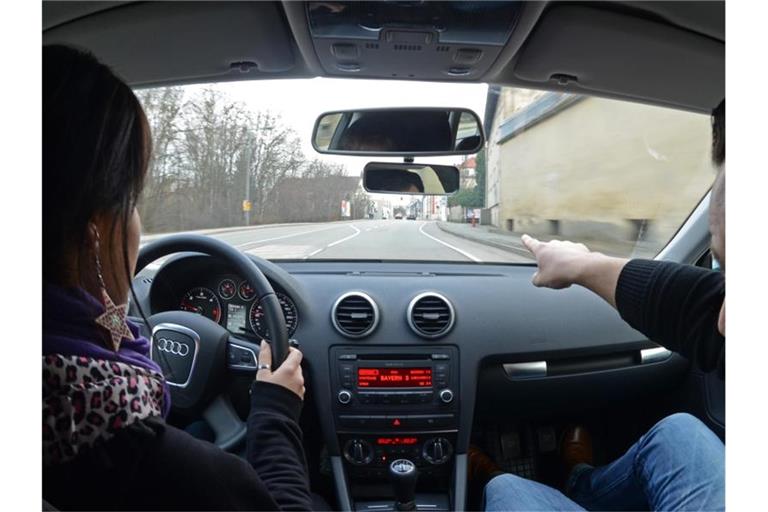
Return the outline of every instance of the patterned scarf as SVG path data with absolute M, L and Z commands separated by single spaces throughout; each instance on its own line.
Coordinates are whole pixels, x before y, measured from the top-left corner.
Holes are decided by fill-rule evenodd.
M 60 464 L 72 459 L 85 448 L 92 447 L 113 437 L 117 431 L 151 416 L 162 416 L 164 405 L 164 378 L 159 372 L 121 362 L 78 356 L 65 356 L 57 354 L 43 355 L 43 461 L 45 466 Z
M 88 358 L 118 362 L 142 368 L 150 372 L 162 373 L 160 367 L 149 357 L 150 341 L 140 333 L 139 326 L 128 320 L 128 326 L 134 336 L 134 340 L 123 338 L 119 351 L 115 352 L 105 344 L 105 331 L 95 323 L 95 318 L 104 312 L 104 307 L 99 301 L 84 290 L 77 288 L 66 288 L 44 282 L 43 293 L 43 355 L 83 356 Z M 167 416 L 171 404 L 169 387 L 164 383 L 165 396 L 163 414 Z

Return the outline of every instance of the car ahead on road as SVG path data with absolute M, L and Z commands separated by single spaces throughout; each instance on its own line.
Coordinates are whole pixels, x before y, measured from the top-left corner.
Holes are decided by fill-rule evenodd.
M 416 214 L 412 213 L 409 213 L 406 218 L 408 220 L 416 220 Z
M 220 448 L 242 456 L 249 397 L 261 337 L 269 337 L 278 361 L 294 339 L 303 351 L 307 394 L 301 424 L 312 490 L 340 510 L 391 510 L 395 494 L 384 478 L 391 458 L 410 458 L 420 472 L 414 498 L 419 510 L 460 510 L 481 507 L 482 489 L 466 476 L 470 443 L 487 451 L 504 469 L 555 486 L 562 484 L 556 442 L 567 424 L 587 424 L 600 447 L 596 463 L 610 462 L 652 424 L 672 411 L 691 411 L 724 438 L 724 378 L 697 374 L 690 363 L 627 326 L 609 305 L 578 286 L 556 292 L 532 287 L 535 262 L 519 243 L 522 232 L 581 241 L 602 252 L 708 265 L 707 196 L 714 172 L 708 164 L 711 110 L 724 98 L 724 2 L 516 2 L 43 2 L 43 42 L 86 47 L 134 87 L 152 126 L 155 153 L 140 209 L 145 233 L 184 233 L 143 239 L 131 313 L 157 346 L 159 325 L 193 334 L 201 347 L 181 378 L 158 357 L 170 383 L 173 409 L 168 421 L 183 428 L 204 418 Z M 418 197 L 438 220 L 413 223 L 360 222 L 372 201 L 380 205 L 384 221 L 392 208 L 404 208 Z M 372 159 L 395 161 L 408 180 L 388 174 L 390 189 L 364 189 L 358 170 Z M 455 168 L 456 191 L 434 171 L 439 163 Z M 476 226 L 462 223 L 468 208 L 484 208 Z

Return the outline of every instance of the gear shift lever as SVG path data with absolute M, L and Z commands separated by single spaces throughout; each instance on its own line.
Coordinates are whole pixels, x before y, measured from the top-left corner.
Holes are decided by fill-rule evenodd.
M 415 497 L 415 489 L 418 477 L 418 472 L 414 463 L 407 459 L 397 459 L 390 464 L 389 471 L 390 476 L 393 486 L 395 498 L 395 509 L 399 511 L 412 511 L 416 510 Z

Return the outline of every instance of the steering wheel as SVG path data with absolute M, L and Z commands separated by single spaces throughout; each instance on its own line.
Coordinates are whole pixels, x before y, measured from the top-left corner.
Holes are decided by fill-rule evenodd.
M 225 450 L 231 450 L 240 445 L 246 434 L 246 425 L 238 416 L 227 395 L 223 393 L 223 377 L 228 370 L 241 371 L 246 370 L 257 371 L 259 344 L 234 337 L 223 327 L 209 318 L 188 311 L 166 311 L 149 316 L 151 358 L 160 365 L 170 389 L 172 409 L 188 415 L 202 415 L 215 433 L 215 444 Z M 229 266 L 251 285 L 264 312 L 264 317 L 270 337 L 273 371 L 285 360 L 289 351 L 289 341 L 285 321 L 279 301 L 271 285 L 253 260 L 230 245 L 214 238 L 191 234 L 170 235 L 146 245 L 139 251 L 136 273 L 157 259 L 178 252 L 198 252 L 214 257 Z

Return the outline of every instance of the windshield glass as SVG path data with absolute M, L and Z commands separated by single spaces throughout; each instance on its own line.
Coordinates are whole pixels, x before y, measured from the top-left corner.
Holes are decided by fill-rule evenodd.
M 714 172 L 709 161 L 710 123 L 708 116 L 626 102 L 489 85 L 329 79 L 239 82 L 136 90 L 153 132 L 153 158 L 140 206 L 145 243 L 162 234 L 192 230 L 222 239 L 245 251 L 273 260 L 325 259 L 442 261 L 519 263 L 533 261 L 519 240 L 524 232 L 542 239 L 570 239 L 611 255 L 653 257 L 667 243 L 708 190 Z M 445 107 L 470 109 L 484 119 L 487 147 L 474 156 L 416 157 L 417 164 L 455 165 L 460 171 L 460 190 L 451 196 L 369 194 L 362 188 L 361 171 L 368 162 L 403 161 L 397 158 L 320 155 L 311 146 L 312 129 L 319 115 L 329 111 L 385 107 Z

